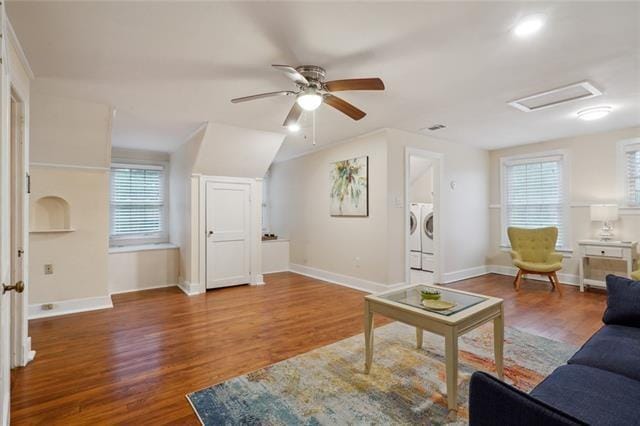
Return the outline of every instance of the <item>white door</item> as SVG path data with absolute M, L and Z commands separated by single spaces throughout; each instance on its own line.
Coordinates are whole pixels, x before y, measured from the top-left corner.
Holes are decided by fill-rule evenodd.
M 206 288 L 208 289 L 250 283 L 250 240 L 251 188 L 249 184 L 239 183 L 206 182 Z

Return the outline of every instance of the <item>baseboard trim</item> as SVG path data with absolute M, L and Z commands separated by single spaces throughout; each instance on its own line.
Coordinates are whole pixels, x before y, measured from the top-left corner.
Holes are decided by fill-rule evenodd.
M 205 291 L 199 283 L 192 283 L 185 281 L 183 281 L 183 282 L 177 285 L 186 295 L 191 296 L 192 296 L 204 293 Z
M 264 278 L 263 274 L 257 274 L 252 282 L 250 282 L 250 285 L 258 286 L 263 285 L 265 285 Z
M 101 297 L 94 297 L 90 298 L 76 299 L 54 302 L 48 302 L 29 305 L 28 319 L 36 319 L 89 311 L 113 308 L 113 304 L 110 296 L 103 296 Z M 42 310 L 42 304 L 53 304 L 53 309 L 49 310 Z
M 177 287 L 179 285 L 177 284 L 167 284 L 163 285 L 160 285 L 141 288 L 132 289 L 116 291 L 114 292 L 110 292 L 110 295 L 124 294 L 134 292 L 150 290 L 157 289 L 173 287 Z
M 447 284 L 480 276 L 488 274 L 488 269 L 486 265 L 482 265 L 474 267 L 442 274 L 442 283 Z
M 290 266 L 290 271 L 302 275 L 350 288 L 369 293 L 375 293 L 393 289 L 404 284 L 403 283 L 388 285 L 350 276 L 335 273 L 307 266 L 292 263 Z
M 509 276 L 516 276 L 518 269 L 514 267 L 505 266 L 501 265 L 487 265 L 487 273 L 492 273 Z M 578 275 L 565 273 L 558 273 L 557 275 L 560 283 L 569 285 L 578 286 L 580 281 Z M 548 278 L 546 276 L 531 274 L 527 274 L 527 279 L 531 279 L 540 281 L 544 281 L 548 282 Z

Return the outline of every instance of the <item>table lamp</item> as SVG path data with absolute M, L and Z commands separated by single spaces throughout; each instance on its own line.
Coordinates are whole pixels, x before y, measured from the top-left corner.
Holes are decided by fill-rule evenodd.
M 619 216 L 618 211 L 618 206 L 614 204 L 598 204 L 590 206 L 590 215 L 591 221 L 595 221 L 602 222 L 602 227 L 599 234 L 601 241 L 607 241 L 613 239 L 613 226 L 612 222 L 618 220 Z

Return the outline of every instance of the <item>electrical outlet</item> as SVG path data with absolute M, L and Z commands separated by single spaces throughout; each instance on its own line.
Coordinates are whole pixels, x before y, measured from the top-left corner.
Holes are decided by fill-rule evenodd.
M 54 307 L 55 306 L 51 303 L 47 303 L 49 304 L 42 304 L 41 307 L 42 310 L 52 310 Z
M 44 267 L 44 271 L 45 275 L 53 274 L 53 265 L 51 264 L 45 264 Z

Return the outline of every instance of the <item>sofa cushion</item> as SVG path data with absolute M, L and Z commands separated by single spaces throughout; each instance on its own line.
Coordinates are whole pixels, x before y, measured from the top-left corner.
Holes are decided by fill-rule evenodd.
M 630 378 L 640 381 L 640 328 L 622 326 L 618 325 L 607 325 L 602 328 L 591 337 L 583 346 L 568 362 L 570 364 L 579 364 L 602 369 L 623 375 Z
M 607 308 L 604 314 L 603 320 L 605 324 L 613 324 L 640 327 L 640 281 L 634 281 L 627 278 L 611 275 L 606 276 L 607 296 Z
M 615 373 L 577 364 L 560 366 L 533 390 L 530 395 L 549 405 L 591 425 L 640 425 L 640 382 Z

